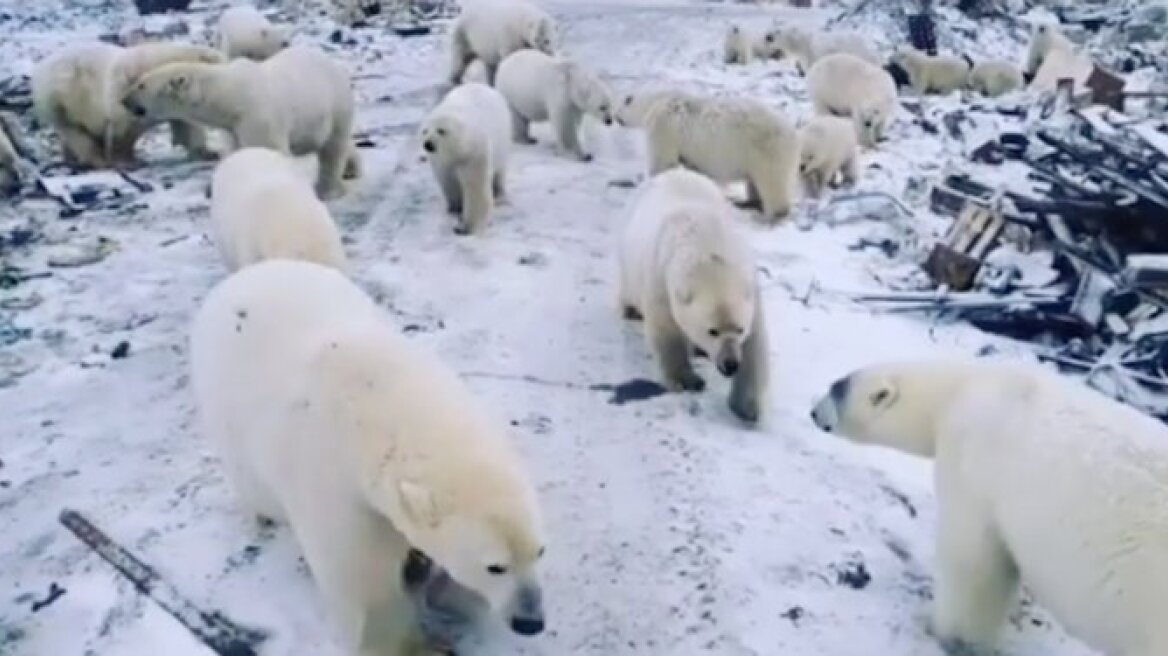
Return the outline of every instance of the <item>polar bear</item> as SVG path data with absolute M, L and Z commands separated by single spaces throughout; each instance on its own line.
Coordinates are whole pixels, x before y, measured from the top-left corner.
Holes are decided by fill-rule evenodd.
M 853 185 L 859 178 L 858 145 L 857 134 L 851 121 L 833 116 L 814 116 L 800 130 L 800 149 L 799 172 L 808 196 L 816 199 L 825 187 L 833 182 L 837 175 L 842 178 L 842 184 Z
M 1159 422 L 1080 384 L 1034 366 L 977 361 L 895 362 L 864 368 L 836 381 L 811 413 L 818 427 L 861 443 L 885 446 L 936 460 L 935 482 L 939 508 L 934 630 L 946 644 L 991 652 L 1021 578 L 1033 594 L 1070 632 L 1101 652 L 1116 656 L 1168 655 L 1168 626 L 1162 619 L 1168 603 L 1168 430 Z
M 423 147 L 450 213 L 460 215 L 453 232 L 460 235 L 467 235 L 477 231 L 490 214 L 493 204 L 506 197 L 506 169 L 510 151 L 512 123 L 506 100 L 496 89 L 480 83 L 468 83 L 453 88 L 431 112 L 423 124 L 420 134 Z
M 519 143 L 534 143 L 529 131 L 530 122 L 549 120 L 557 137 L 560 147 L 583 161 L 591 161 L 592 155 L 584 151 L 579 141 L 578 132 L 583 116 L 588 115 L 607 125 L 613 124 L 613 110 L 610 89 L 598 76 L 572 60 L 551 56 L 533 49 L 523 49 L 510 54 L 499 64 L 494 87 L 505 97 L 510 109 L 513 139 Z
M 737 24 L 731 24 L 727 30 L 723 43 L 723 61 L 727 64 L 747 64 L 756 59 L 769 59 L 777 56 L 778 51 L 773 42 L 773 36 L 768 32 L 758 33 Z
M 715 182 L 696 172 L 678 167 L 654 176 L 636 201 L 620 247 L 620 278 L 619 299 L 625 319 L 644 319 L 646 335 L 670 390 L 701 391 L 706 384 L 691 365 L 691 347 L 698 346 L 713 358 L 720 373 L 732 379 L 729 406 L 734 415 L 747 422 L 758 422 L 764 409 L 769 381 L 769 361 L 767 328 L 751 249 L 734 224 L 734 211 Z
M 880 55 L 864 36 L 858 33 L 847 31 L 840 31 L 816 33 L 800 27 L 774 27 L 765 34 L 764 39 L 777 54 L 790 57 L 795 61 L 796 67 L 800 74 L 805 74 L 815 62 L 828 55 L 838 53 L 848 53 L 878 66 L 881 62 Z
M 477 58 L 485 66 L 488 85 L 494 85 L 498 66 L 507 55 L 525 48 L 535 49 L 549 55 L 555 54 L 557 30 L 553 19 L 536 5 L 526 0 L 482 0 L 464 8 L 451 29 L 451 67 L 448 80 L 451 85 L 459 84 L 469 65 Z
M 219 163 L 213 175 L 210 213 L 218 247 L 228 267 L 232 271 L 263 260 L 276 258 L 308 260 L 344 271 L 347 267 L 343 246 L 335 224 L 326 206 L 318 199 L 309 182 L 296 168 L 293 160 L 282 153 L 267 148 L 249 147 L 238 150 Z
M 1004 60 L 985 60 L 976 63 L 970 71 L 968 85 L 973 91 L 982 95 L 993 98 L 1021 89 L 1024 83 L 1022 71 L 1014 64 Z
M 847 53 L 835 53 L 824 57 L 816 62 L 808 72 L 807 79 L 811 97 L 816 113 L 851 117 L 861 144 L 873 149 L 882 137 L 885 128 L 895 113 L 898 100 L 896 85 L 889 73 L 881 67 Z
M 330 199 L 341 195 L 344 189 L 342 178 L 345 171 L 355 169 L 355 153 L 351 138 L 354 115 L 354 99 L 350 77 L 343 67 L 318 48 L 296 45 L 283 50 L 263 62 L 237 59 L 225 64 L 180 63 L 163 66 L 141 77 L 121 99 L 125 108 L 137 116 L 158 119 L 180 119 L 230 131 L 235 147 L 260 146 L 297 156 L 317 153 L 319 161 L 316 189 L 321 198 Z
M 723 183 L 746 180 L 748 195 L 747 205 L 761 208 L 764 220 L 774 223 L 790 212 L 798 162 L 798 133 L 790 122 L 760 102 L 748 98 L 704 97 L 678 91 L 655 101 L 645 117 L 650 174 L 655 175 L 675 166 L 684 165 Z
M 931 94 L 946 95 L 967 86 L 972 65 L 967 59 L 953 55 L 930 55 L 908 45 L 896 49 L 889 59 L 891 64 L 903 68 L 908 74 L 911 86 L 918 95 Z
M 175 43 L 145 43 L 126 48 L 104 42 L 96 41 L 73 45 L 48 57 L 37 64 L 31 78 L 31 90 L 35 111 L 43 123 L 52 127 L 60 138 L 66 162 L 78 167 L 97 168 L 130 164 L 134 159 L 134 146 L 142 134 L 161 121 L 136 118 L 121 107 L 120 98 L 133 82 L 146 73 L 166 64 L 178 62 L 217 63 L 223 61 L 223 55 L 214 49 L 199 45 Z M 209 157 L 204 130 L 183 121 L 170 121 L 173 139 L 197 157 Z
M 283 29 L 274 25 L 254 7 L 249 5 L 237 5 L 226 9 L 221 15 L 218 23 L 219 47 L 228 59 L 243 57 L 259 61 L 267 59 L 289 45 L 289 40 Z
M 1031 47 L 1031 54 L 1036 50 L 1042 53 L 1038 60 L 1040 64 L 1030 77 L 1029 88 L 1042 92 L 1050 92 L 1056 90 L 1060 79 L 1071 79 L 1073 89 L 1083 89 L 1096 66 L 1091 57 L 1080 52 L 1053 26 L 1045 26 L 1045 33 L 1042 26 L 1038 26 Z
M 503 423 L 497 420 L 446 365 L 401 334 L 381 307 L 334 268 L 297 260 L 269 260 L 242 268 L 213 288 L 194 317 L 190 342 L 191 378 L 201 430 L 217 451 L 230 484 L 246 510 L 290 525 L 325 601 L 347 642 L 362 655 L 399 655 L 394 646 L 417 636 L 417 625 L 403 620 L 403 547 L 416 547 L 460 584 L 477 593 L 521 635 L 535 635 L 545 628 L 538 563 L 545 547 L 536 494 Z
M 1025 66 L 1023 72 L 1027 78 L 1034 78 L 1044 62 L 1052 52 L 1059 52 L 1065 54 L 1075 53 L 1076 48 L 1072 41 L 1064 35 L 1057 24 L 1049 23 L 1038 23 L 1033 26 Z

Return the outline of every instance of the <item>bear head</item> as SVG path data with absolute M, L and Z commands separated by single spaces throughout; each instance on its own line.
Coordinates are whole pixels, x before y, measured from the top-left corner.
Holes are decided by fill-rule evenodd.
M 291 41 L 289 36 L 283 28 L 271 25 L 266 25 L 258 31 L 258 39 L 252 50 L 254 57 L 261 60 L 266 59 L 276 54 L 290 45 Z
M 122 107 L 135 117 L 165 120 L 182 117 L 182 108 L 188 105 L 195 95 L 196 77 L 189 64 L 177 63 L 162 66 L 145 74 L 136 80 L 123 95 L 120 100 Z
M 538 563 L 545 550 L 534 493 L 517 473 L 506 468 L 484 466 L 458 475 L 462 480 L 439 487 L 413 481 L 398 481 L 397 486 L 404 521 L 395 522 L 410 543 L 428 555 L 456 582 L 480 596 L 503 616 L 513 631 L 522 635 L 534 635 L 543 631 L 545 622 Z
M 964 364 L 944 364 L 933 362 L 898 362 L 875 365 L 859 369 L 835 381 L 813 407 L 810 417 L 818 428 L 858 443 L 885 446 L 926 457 L 932 457 L 940 417 L 954 397 L 960 394 L 960 387 L 969 377 L 969 367 Z
M 420 131 L 421 145 L 427 156 L 450 162 L 457 161 L 474 152 L 474 146 L 479 140 L 474 137 L 463 121 L 456 117 L 439 113 L 430 117 L 423 125 Z
M 584 113 L 591 116 L 607 125 L 612 125 L 614 121 L 614 114 L 610 91 L 607 86 L 599 77 L 573 62 L 568 62 L 563 65 L 563 69 L 570 101 Z
M 720 253 L 707 253 L 694 260 L 684 263 L 678 271 L 670 273 L 668 290 L 672 314 L 688 340 L 709 354 L 720 373 L 728 378 L 736 374 L 741 364 L 743 346 L 753 325 L 756 308 L 756 291 L 753 273 L 739 264 L 730 261 Z
M 885 118 L 884 112 L 880 107 L 872 105 L 866 105 L 855 108 L 852 113 L 853 123 L 860 141 L 865 146 L 871 148 L 876 147 L 881 138 Z
M 525 42 L 528 47 L 551 55 L 555 54 L 557 38 L 557 31 L 553 20 L 547 16 L 530 17 L 525 27 Z

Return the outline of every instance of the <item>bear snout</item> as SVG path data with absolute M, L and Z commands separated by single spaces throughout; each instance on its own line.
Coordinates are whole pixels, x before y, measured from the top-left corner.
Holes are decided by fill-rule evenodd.
M 143 117 L 146 113 L 145 108 L 136 103 L 132 98 L 127 97 L 122 100 L 123 107 L 131 114 L 137 117 Z
M 426 152 L 431 153 L 436 152 L 437 148 L 435 143 L 431 140 L 425 140 L 423 143 L 423 148 Z
M 513 617 L 510 623 L 511 628 L 515 633 L 526 636 L 534 636 L 544 631 L 544 621 L 540 618 L 527 618 Z
M 731 377 L 735 375 L 739 368 L 740 364 L 738 360 L 732 357 L 730 358 L 720 359 L 718 363 L 718 370 L 726 377 Z
M 810 417 L 814 424 L 820 429 L 829 433 L 833 432 L 835 425 L 835 417 L 834 404 L 830 398 L 824 398 L 815 404 L 810 412 Z

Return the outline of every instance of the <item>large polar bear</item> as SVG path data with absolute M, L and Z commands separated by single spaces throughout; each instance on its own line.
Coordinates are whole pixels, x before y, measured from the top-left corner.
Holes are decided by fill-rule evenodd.
M 216 63 L 223 61 L 223 55 L 214 49 L 199 45 L 175 43 L 145 43 L 126 48 L 97 41 L 70 46 L 39 62 L 32 73 L 31 90 L 35 110 L 42 122 L 54 129 L 60 139 L 66 161 L 75 166 L 90 168 L 103 168 L 113 165 L 125 165 L 134 162 L 134 146 L 144 132 L 162 121 L 137 118 L 125 110 L 120 103 L 121 97 L 133 82 L 148 72 L 166 64 L 178 62 Z M 171 121 L 173 140 L 199 158 L 209 156 L 204 131 L 199 127 L 180 121 Z
M 417 624 L 406 622 L 402 570 L 408 545 L 421 550 L 458 583 L 480 594 L 521 635 L 535 635 L 545 628 L 537 563 L 545 548 L 534 489 L 504 428 L 447 366 L 402 335 L 376 303 L 337 270 L 301 260 L 269 260 L 239 270 L 211 290 L 194 320 L 190 346 L 192 377 L 200 427 L 214 445 L 241 503 L 252 513 L 289 523 L 327 605 L 348 643 L 361 655 L 399 655 L 398 645 L 417 640 Z
M 890 59 L 891 65 L 899 66 L 908 74 L 911 86 L 918 95 L 931 94 L 946 95 L 967 86 L 972 65 L 967 59 L 954 55 L 930 55 L 911 46 L 902 46 L 894 51 Z
M 445 199 L 448 211 L 460 217 L 453 231 L 461 236 L 473 233 L 486 221 L 495 203 L 506 197 L 506 172 L 511 140 L 511 115 L 505 98 L 496 90 L 482 83 L 468 83 L 453 88 L 431 112 L 423 124 L 420 135 L 423 148 L 430 162 L 432 171 Z
M 293 160 L 282 153 L 266 148 L 249 147 L 239 150 L 225 158 L 216 168 L 212 180 L 211 217 L 217 244 L 228 268 L 232 271 L 263 260 L 277 258 L 306 260 L 343 270 L 347 267 L 342 241 L 327 207 L 318 199 L 309 182 L 297 169 Z
M 811 99 L 817 113 L 849 117 L 853 120 L 860 142 L 867 147 L 874 148 L 882 137 L 885 128 L 895 113 L 898 100 L 896 84 L 890 75 L 881 67 L 847 53 L 835 53 L 822 58 L 812 66 L 807 76 Z
M 480 0 L 464 8 L 452 27 L 450 44 L 451 52 L 450 84 L 459 84 L 469 65 L 477 58 L 485 66 L 488 85 L 494 85 L 496 72 L 500 63 L 507 55 L 525 48 L 535 49 L 549 55 L 555 53 L 557 32 L 553 19 L 536 5 L 526 0 Z
M 968 87 L 977 93 L 992 98 L 1021 89 L 1024 83 L 1022 71 L 1014 63 L 1004 60 L 996 60 L 992 59 L 977 62 L 970 71 Z
M 1057 26 L 1048 24 L 1037 24 L 1034 29 L 1027 59 L 1026 76 L 1030 78 L 1029 89 L 1046 92 L 1055 90 L 1060 79 L 1072 78 L 1074 89 L 1080 89 L 1084 87 L 1095 66 L 1091 58 L 1081 53 L 1067 37 L 1063 35 Z
M 531 122 L 550 121 L 561 148 L 584 161 L 590 161 L 593 157 L 582 148 L 578 134 L 583 116 L 588 115 L 607 125 L 613 124 L 613 110 L 610 90 L 599 77 L 575 61 L 551 56 L 535 49 L 523 49 L 509 55 L 499 64 L 494 87 L 504 96 L 511 110 L 513 139 L 520 143 L 534 143 L 529 130 Z
M 866 38 L 858 33 L 848 31 L 816 32 L 800 27 L 774 27 L 764 35 L 764 39 L 774 50 L 778 54 L 791 57 L 795 62 L 797 69 L 801 74 L 805 74 L 815 62 L 830 54 L 841 53 L 848 53 L 876 65 L 881 65 L 881 59 L 879 54 Z
M 1033 366 L 972 361 L 894 363 L 861 369 L 835 382 L 811 413 L 818 427 L 862 443 L 886 446 L 936 460 L 935 482 L 939 508 L 934 630 L 945 643 L 991 653 L 1021 580 L 1070 632 L 1108 656 L 1155 656 L 1168 653 L 1168 624 L 1163 621 L 1168 602 L 1168 431 L 1161 423 L 1080 384 Z
M 693 345 L 703 349 L 713 359 L 719 372 L 732 379 L 729 407 L 743 421 L 758 422 L 764 410 L 769 380 L 768 336 L 752 251 L 734 224 L 733 210 L 716 183 L 699 173 L 677 167 L 654 176 L 636 202 L 620 245 L 620 278 L 619 299 L 625 319 L 643 318 L 647 337 L 669 389 L 701 391 L 705 381 L 692 369 L 691 352 Z
M 800 149 L 799 172 L 808 196 L 817 199 L 825 186 L 831 185 L 838 176 L 844 185 L 854 184 L 859 178 L 858 142 L 856 132 L 851 121 L 833 116 L 814 116 L 800 130 Z
M 785 217 L 791 208 L 799 155 L 798 134 L 792 123 L 760 102 L 752 99 L 724 97 L 704 97 L 678 91 L 657 100 L 645 116 L 650 174 L 655 175 L 675 166 L 684 165 L 723 183 L 746 180 L 748 204 L 761 208 L 764 220 L 773 222 Z
M 283 29 L 274 25 L 252 5 L 237 5 L 226 9 L 221 15 L 218 23 L 219 47 L 228 59 L 244 57 L 258 61 L 267 59 L 289 45 L 289 40 Z
M 225 64 L 170 64 L 154 70 L 140 78 L 122 100 L 124 106 L 135 115 L 159 119 L 178 119 L 196 122 L 230 131 L 237 148 L 251 146 L 267 147 L 291 155 L 318 154 L 319 162 L 316 191 L 324 199 L 334 198 L 344 192 L 342 179 L 347 170 L 356 167 L 356 156 L 351 137 L 354 114 L 354 99 L 350 77 L 343 67 L 318 48 L 296 45 L 283 50 L 263 62 L 237 59 Z

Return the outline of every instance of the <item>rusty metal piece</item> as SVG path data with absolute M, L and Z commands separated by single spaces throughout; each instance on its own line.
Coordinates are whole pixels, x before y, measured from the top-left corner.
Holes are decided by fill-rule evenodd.
M 1091 90 L 1093 102 L 1107 106 L 1117 111 L 1123 111 L 1125 98 L 1123 91 L 1126 81 L 1122 78 L 1110 72 L 1096 64 L 1086 81 L 1085 86 Z

